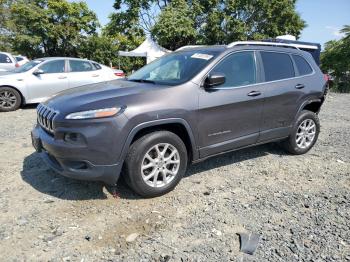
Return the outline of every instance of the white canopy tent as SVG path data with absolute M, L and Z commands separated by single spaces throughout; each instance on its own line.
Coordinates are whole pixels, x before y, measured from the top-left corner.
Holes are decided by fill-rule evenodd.
M 138 47 L 132 51 L 120 51 L 117 53 L 121 56 L 138 57 L 146 57 L 147 61 L 147 63 L 149 63 L 167 53 L 171 52 L 171 51 L 164 48 L 159 45 L 155 42 L 149 37 L 147 37 L 145 41 Z

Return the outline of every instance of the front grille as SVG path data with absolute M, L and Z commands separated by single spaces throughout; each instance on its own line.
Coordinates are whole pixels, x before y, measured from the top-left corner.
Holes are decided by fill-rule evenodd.
M 50 133 L 53 133 L 54 131 L 54 118 L 57 116 L 58 112 L 42 104 L 38 104 L 40 105 L 37 108 L 37 120 L 41 127 Z

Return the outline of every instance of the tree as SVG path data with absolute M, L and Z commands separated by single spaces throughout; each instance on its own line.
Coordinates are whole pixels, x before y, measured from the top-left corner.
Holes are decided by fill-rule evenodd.
M 90 35 L 96 34 L 96 30 L 98 23 L 95 13 L 89 10 L 85 2 L 69 2 L 65 0 L 17 0 L 11 6 L 11 20 L 16 26 L 12 30 L 10 39 L 14 50 L 30 57 L 49 56 L 77 56 L 79 45 Z
M 163 8 L 151 32 L 156 39 L 165 42 L 164 39 L 168 38 L 167 43 L 177 42 L 177 38 L 173 39 L 169 37 L 177 36 L 183 27 L 186 29 L 192 29 L 179 45 L 196 43 L 199 44 L 227 44 L 234 41 L 241 40 L 255 40 L 275 37 L 279 35 L 290 34 L 294 35 L 298 37 L 301 31 L 306 25 L 305 23 L 295 11 L 295 4 L 296 0 L 234 0 L 187 0 L 187 5 L 182 1 L 173 1 Z M 170 44 L 163 47 L 175 49 Z M 192 33 L 193 29 L 197 33 Z M 177 32 L 172 32 L 176 29 Z
M 145 34 L 144 29 L 140 26 L 139 19 L 139 12 L 141 9 L 141 5 L 147 4 L 147 1 L 116 0 L 114 6 L 116 11 L 110 15 L 110 22 L 103 28 L 102 32 L 104 36 L 107 36 L 113 40 L 114 45 L 118 51 L 122 50 L 129 51 L 134 49 L 140 45 L 145 39 Z M 139 68 L 145 64 L 145 59 L 141 58 L 129 57 L 117 57 L 117 51 L 115 54 L 118 63 L 125 72 L 130 72 Z
M 2 51 L 6 51 L 11 52 L 12 48 L 11 44 L 8 40 L 10 35 L 10 33 L 14 26 L 10 18 L 11 14 L 10 11 L 10 7 L 13 1 L 14 0 L 0 0 L 0 50 Z
M 91 35 L 86 40 L 81 43 L 78 50 L 78 54 L 80 57 L 89 59 L 107 65 L 113 64 L 117 64 L 116 53 L 117 55 L 117 47 L 114 43 L 112 38 L 104 35 Z
M 350 26 L 348 25 L 341 31 L 345 33 L 345 37 L 337 41 L 335 40 L 330 41 L 325 44 L 325 48 L 321 55 L 321 66 L 322 70 L 331 74 L 334 78 L 335 90 L 342 92 L 350 92 L 350 43 L 349 30 Z
M 150 33 L 153 26 L 157 17 L 162 9 L 168 6 L 172 1 L 170 0 L 115 0 L 114 7 L 117 12 L 111 15 L 111 20 L 115 20 L 117 22 L 119 28 L 130 28 L 130 24 L 142 30 L 146 34 Z
M 345 35 L 345 39 L 349 39 L 350 37 L 350 25 L 345 25 L 343 29 L 342 28 L 341 33 L 344 33 Z
M 175 0 L 163 10 L 159 16 L 156 23 L 153 27 L 151 31 L 152 35 L 154 35 L 159 44 L 169 49 L 174 50 L 184 45 L 196 43 L 197 33 L 194 20 L 192 16 L 190 8 L 185 0 Z

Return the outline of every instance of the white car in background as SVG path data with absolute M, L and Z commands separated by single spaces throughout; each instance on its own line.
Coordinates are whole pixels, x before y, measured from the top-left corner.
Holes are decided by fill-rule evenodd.
M 42 102 L 61 91 L 72 88 L 84 85 L 89 84 L 113 80 L 119 78 L 111 68 L 101 65 L 96 62 L 84 59 L 61 57 L 52 57 L 33 60 L 9 72 L 3 72 L 0 76 L 0 112 L 11 111 L 18 109 L 21 105 Z
M 15 68 L 20 66 L 17 62 L 15 58 L 9 53 L 4 52 L 0 52 L 0 71 L 7 71 L 15 69 Z
M 121 78 L 125 78 L 126 76 L 123 70 L 119 69 L 112 68 L 113 71 L 116 76 Z
M 19 65 L 20 66 L 21 66 L 29 62 L 29 59 L 25 56 L 19 55 L 18 55 L 14 56 L 14 57 Z

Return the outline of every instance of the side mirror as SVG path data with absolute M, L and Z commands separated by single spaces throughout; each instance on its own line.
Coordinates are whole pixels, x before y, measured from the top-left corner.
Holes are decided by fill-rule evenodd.
M 44 71 L 40 69 L 36 69 L 33 73 L 33 75 L 38 76 L 45 73 Z
M 209 88 L 221 85 L 222 84 L 224 84 L 226 79 L 224 74 L 216 73 L 215 73 L 208 75 L 208 76 L 205 81 L 205 88 Z

